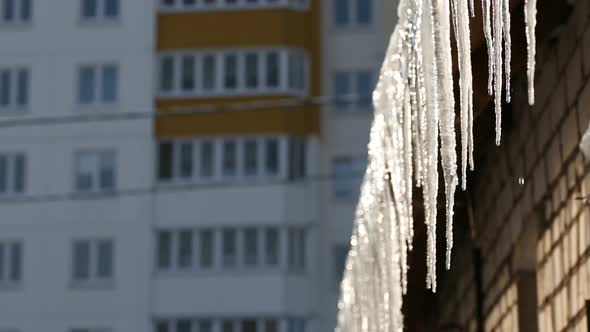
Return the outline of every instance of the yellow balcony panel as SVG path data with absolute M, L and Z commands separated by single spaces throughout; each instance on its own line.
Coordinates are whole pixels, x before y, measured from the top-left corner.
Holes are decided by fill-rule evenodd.
M 318 106 L 304 105 L 295 107 L 264 107 L 239 110 L 219 110 L 207 112 L 178 115 L 164 115 L 157 117 L 155 132 L 157 137 L 183 137 L 229 135 L 270 134 L 309 135 L 319 135 L 320 127 L 320 111 Z M 231 98 L 223 98 L 207 100 L 193 99 L 158 100 L 156 104 L 158 112 L 165 114 L 169 110 L 202 105 L 213 105 L 253 101 L 252 97 Z M 277 96 L 261 99 L 269 101 L 286 98 Z M 262 101 L 259 97 L 255 101 Z
M 158 15 L 158 50 L 181 49 L 242 47 L 254 47 L 280 45 L 312 49 L 316 47 L 316 37 L 319 33 L 319 26 L 316 22 L 315 13 L 285 9 L 270 9 L 266 10 L 250 10 L 170 13 L 162 13 Z

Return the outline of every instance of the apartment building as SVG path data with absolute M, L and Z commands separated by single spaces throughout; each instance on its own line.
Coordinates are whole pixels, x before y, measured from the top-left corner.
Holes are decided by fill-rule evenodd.
M 0 81 L 0 208 L 4 217 L 0 221 L 0 331 L 110 332 L 127 331 L 181 332 L 281 332 L 330 331 L 335 325 L 339 282 L 350 235 L 358 191 L 365 164 L 369 125 L 372 118 L 370 97 L 388 37 L 382 0 L 163 0 L 141 1 L 101 0 L 0 0 Z M 303 102 L 309 98 L 325 96 L 355 96 L 322 103 Z

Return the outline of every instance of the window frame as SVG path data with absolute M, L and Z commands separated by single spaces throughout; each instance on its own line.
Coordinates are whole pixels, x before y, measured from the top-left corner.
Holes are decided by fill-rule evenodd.
M 252 4 L 245 0 L 236 0 L 234 4 L 229 4 L 224 0 L 213 0 L 214 4 L 206 4 L 202 1 L 196 1 L 194 5 L 184 5 L 182 0 L 173 0 L 175 4 L 169 5 L 165 4 L 163 0 L 158 1 L 159 12 L 169 13 L 182 12 L 189 12 L 226 11 L 235 11 L 256 9 L 259 10 L 270 10 L 279 8 L 283 8 L 298 11 L 308 11 L 310 8 L 310 0 L 278 0 L 274 1 L 264 0 L 260 0 L 256 3 Z
M 341 31 L 345 31 L 353 29 L 371 29 L 375 24 L 375 4 L 373 0 L 343 0 L 344 1 L 348 1 L 348 5 L 347 22 L 337 22 L 337 4 L 340 0 L 331 0 L 332 8 L 332 14 L 331 23 L 335 30 Z M 368 22 L 360 22 L 359 15 L 359 3 L 364 3 L 369 3 Z
M 34 0 L 15 0 L 12 11 L 12 19 L 6 19 L 4 10 L 5 6 L 7 0 L 0 0 L 0 29 L 9 28 L 15 28 L 28 27 L 32 26 L 33 21 L 34 17 Z M 28 17 L 24 18 L 23 15 L 23 5 L 24 1 L 28 1 L 29 7 Z
M 362 183 L 366 169 L 367 163 L 367 156 L 336 155 L 332 157 L 331 163 L 333 176 L 332 195 L 333 199 L 337 201 L 348 202 L 356 202 L 360 193 Z M 341 173 L 336 170 L 337 162 L 347 161 L 349 164 L 349 168 L 347 174 Z M 338 192 L 337 187 L 339 185 L 344 186 L 345 183 L 348 188 L 347 191 Z M 339 180 L 345 181 L 340 183 Z
M 290 146 L 286 143 L 291 136 L 277 135 L 246 135 L 242 136 L 204 136 L 193 138 L 166 138 L 156 142 L 155 147 L 157 157 L 155 175 L 157 186 L 171 186 L 185 184 L 211 184 L 229 182 L 241 183 L 256 182 L 272 182 L 278 179 L 286 179 L 285 170 L 289 163 L 287 150 Z M 192 144 L 192 177 L 181 177 L 181 146 L 186 143 Z M 224 155 L 224 144 L 230 140 L 235 146 L 235 167 L 233 175 L 226 176 L 223 169 Z M 246 169 L 246 146 L 247 142 L 256 142 L 256 171 L 252 174 L 247 174 Z M 165 178 L 161 176 L 164 174 L 161 168 L 164 164 L 161 158 L 162 154 L 162 145 L 171 144 L 171 160 L 166 171 L 166 176 L 170 171 L 170 176 Z M 268 168 L 267 161 L 268 154 L 267 145 L 273 141 L 276 145 L 276 172 L 274 173 Z M 212 173 L 208 176 L 204 176 L 206 158 L 202 158 L 205 150 L 205 144 L 210 144 L 213 154 L 210 163 Z
M 77 67 L 75 83 L 76 85 L 75 89 L 76 93 L 74 103 L 75 105 L 74 110 L 81 112 L 114 112 L 119 110 L 122 93 L 122 85 L 121 66 L 115 61 L 110 61 L 108 62 L 86 63 L 79 64 Z M 83 86 L 82 71 L 89 68 L 93 74 L 92 87 L 93 98 L 90 102 L 86 103 L 82 101 Z M 105 73 L 107 69 L 111 67 L 115 69 L 115 89 L 114 93 L 115 99 L 112 101 L 108 101 L 104 99 L 105 91 Z
M 310 58 L 305 50 L 298 48 L 276 47 L 272 48 L 208 49 L 190 51 L 170 51 L 160 52 L 157 56 L 157 70 L 158 74 L 155 95 L 162 99 L 187 98 L 204 98 L 242 96 L 275 95 L 307 96 L 309 94 Z M 188 56 L 194 57 L 196 71 L 195 76 L 195 88 L 191 91 L 182 91 L 182 60 Z M 229 56 L 236 56 L 236 88 L 230 88 L 225 86 L 226 73 L 225 60 Z M 246 57 L 254 55 L 258 66 L 256 70 L 258 87 L 247 87 L 246 67 Z M 205 89 L 203 59 L 212 56 L 215 62 L 213 74 L 215 78 L 212 89 Z M 268 79 L 269 64 L 268 60 L 271 53 L 278 56 L 277 86 L 271 85 Z M 164 79 L 163 60 L 172 59 L 172 81 L 169 89 L 164 90 Z M 292 88 L 289 84 L 291 75 L 289 58 L 297 57 L 300 71 L 296 71 L 298 86 Z M 203 71 L 201 76 L 199 71 Z
M 122 7 L 123 1 L 119 0 L 112 0 L 117 2 L 117 16 L 106 16 L 106 2 L 111 0 L 96 0 L 96 15 L 91 17 L 84 16 L 84 4 L 86 0 L 79 0 L 78 3 L 78 20 L 79 24 L 84 26 L 99 25 L 106 25 L 117 24 L 121 22 L 122 12 Z
M 0 276 L 0 290 L 13 290 L 22 287 L 24 280 L 24 256 L 25 254 L 24 241 L 15 239 L 1 239 L 0 242 L 0 264 L 1 264 L 0 269 L 3 272 Z M 14 272 L 13 267 L 14 252 L 17 248 L 19 253 L 17 267 L 18 265 L 18 278 L 14 280 Z
M 376 80 L 375 70 L 369 69 L 363 69 L 349 70 L 344 69 L 333 71 L 331 88 L 332 94 L 335 98 L 336 101 L 332 107 L 332 113 L 341 114 L 349 113 L 368 114 L 372 115 L 373 104 L 372 103 L 372 92 L 375 88 Z M 368 75 L 372 88 L 367 96 L 361 95 L 359 92 L 360 88 L 359 81 L 363 75 Z M 338 89 L 339 77 L 347 77 L 348 94 L 341 94 L 337 91 Z
M 31 107 L 32 85 L 32 75 L 30 66 L 24 65 L 17 65 L 15 66 L 6 66 L 0 67 L 0 115 L 15 115 L 29 112 Z M 3 88 L 3 80 L 2 75 L 8 74 L 9 89 L 7 96 L 7 106 L 2 106 Z M 24 73 L 26 80 L 25 90 L 21 90 L 21 73 Z M 27 99 L 24 104 L 19 104 L 19 97 L 23 92 Z
M 253 273 L 296 272 L 300 273 L 305 270 L 307 257 L 301 257 L 303 251 L 304 256 L 307 248 L 301 248 L 301 243 L 295 243 L 294 251 L 287 247 L 287 234 L 293 232 L 307 241 L 307 226 L 292 227 L 279 224 L 255 224 L 253 225 L 215 225 L 164 227 L 158 228 L 154 231 L 154 273 L 160 277 L 178 276 L 198 274 L 212 274 Z M 184 266 L 180 264 L 180 239 L 182 232 L 190 232 L 192 247 L 190 263 Z M 203 235 L 207 231 L 210 235 L 210 250 L 207 254 L 210 260 L 205 261 L 203 247 L 205 243 Z M 232 235 L 231 242 L 232 255 L 225 257 L 225 233 Z M 288 265 L 287 253 L 294 255 L 297 260 L 296 265 Z M 247 232 L 256 235 L 251 240 L 256 242 L 248 242 Z M 249 257 L 246 250 L 250 244 L 253 256 Z M 272 242 L 268 235 L 271 231 L 274 235 Z M 267 250 L 273 247 L 277 250 L 271 253 Z M 162 247 L 164 237 L 166 241 L 166 247 Z M 227 257 L 231 261 L 226 261 Z
M 70 247 L 70 272 L 69 276 L 71 288 L 113 288 L 116 280 L 116 240 L 112 237 L 98 237 L 96 238 L 76 238 L 71 240 Z M 76 244 L 84 243 L 88 245 L 89 254 L 88 255 L 88 275 L 87 279 L 79 280 L 76 276 Z M 110 251 L 111 255 L 110 259 L 111 265 L 111 275 L 108 277 L 99 277 L 100 263 L 99 254 L 100 256 L 99 246 L 104 243 L 110 244 Z
M 77 195 L 112 195 L 116 193 L 118 189 L 117 150 L 113 148 L 98 148 L 96 149 L 81 149 L 74 151 L 73 164 L 73 192 Z M 84 155 L 93 156 L 96 158 L 96 164 L 92 166 L 91 175 L 92 182 L 90 190 L 81 190 L 78 186 L 78 179 L 80 175 L 80 165 L 81 159 Z M 111 158 L 113 166 L 113 184 L 112 188 L 103 189 L 101 183 L 101 166 L 106 156 Z
M 4 179 L 0 179 L 0 182 L 5 180 L 4 184 L 6 187 L 6 191 L 0 191 L 0 198 L 6 198 L 23 196 L 27 193 L 28 173 L 29 165 L 28 158 L 26 153 L 22 151 L 14 152 L 0 152 L 0 158 L 6 162 L 6 174 Z M 15 175 L 16 173 L 16 164 L 18 158 L 22 158 L 24 164 L 22 169 L 23 175 L 22 191 L 16 191 L 17 183 Z M 1 178 L 3 174 L 0 174 Z

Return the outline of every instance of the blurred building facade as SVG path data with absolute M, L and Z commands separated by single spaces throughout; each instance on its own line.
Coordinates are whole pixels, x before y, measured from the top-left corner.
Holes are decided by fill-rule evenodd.
M 183 332 L 280 332 L 329 331 L 335 327 L 339 283 L 348 247 L 357 196 L 366 161 L 366 146 L 371 119 L 371 94 L 388 40 L 394 8 L 385 0 L 155 0 L 148 2 L 113 0 L 78 0 L 74 1 L 0 0 L 0 45 L 11 45 L 0 50 L 0 113 L 7 121 L 0 127 L 0 206 L 4 217 L 0 222 L 0 331 L 112 332 L 123 331 Z

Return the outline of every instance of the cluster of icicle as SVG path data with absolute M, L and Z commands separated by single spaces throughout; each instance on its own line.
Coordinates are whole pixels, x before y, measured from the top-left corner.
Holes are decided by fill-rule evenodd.
M 368 167 L 362 185 L 350 250 L 342 283 L 339 305 L 338 330 L 344 332 L 403 331 L 402 298 L 407 289 L 408 253 L 412 249 L 413 231 L 413 186 L 422 187 L 425 221 L 427 228 L 427 287 L 436 292 L 436 235 L 439 152 L 443 173 L 446 202 L 446 269 L 450 268 L 453 233 L 452 227 L 455 189 L 459 182 L 457 171 L 455 112 L 451 42 L 451 29 L 456 40 L 460 90 L 459 101 L 461 160 L 461 186 L 465 190 L 467 166 L 473 169 L 473 80 L 469 21 L 475 12 L 473 0 L 401 0 L 398 9 L 398 23 L 392 35 L 373 98 L 375 111 L 368 149 Z M 510 75 L 511 52 L 509 0 L 481 0 L 484 29 L 489 57 L 489 93 L 494 96 L 496 116 L 496 142 L 500 144 L 502 91 L 506 91 L 506 101 L 510 100 Z M 529 102 L 534 102 L 536 0 L 527 0 L 525 4 L 526 33 L 528 45 Z

